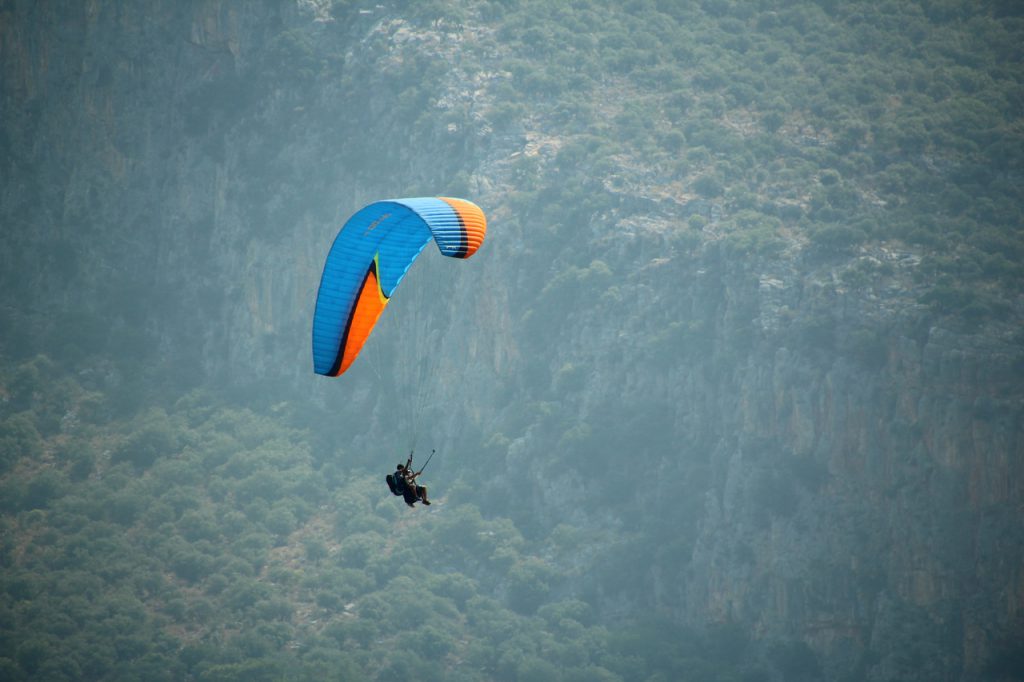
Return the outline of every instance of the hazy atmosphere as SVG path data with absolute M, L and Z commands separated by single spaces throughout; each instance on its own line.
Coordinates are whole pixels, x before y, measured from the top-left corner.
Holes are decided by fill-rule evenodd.
M 1020 682 L 1024 672 L 1024 3 L 1003 0 L 0 0 L 0 681 L 852 682 Z M 384 246 L 357 263 L 345 239 L 368 235 L 405 203 L 360 210 L 376 201 L 417 197 L 413 204 L 451 212 L 467 240 L 472 203 L 486 215 L 486 238 L 475 252 L 434 235 L 394 291 Z M 325 339 L 340 363 L 367 307 L 388 306 L 341 377 L 316 374 L 313 350 Z M 410 453 L 431 502 L 408 505 L 384 480 Z M 359 275 L 359 311 L 332 321 L 336 273 Z

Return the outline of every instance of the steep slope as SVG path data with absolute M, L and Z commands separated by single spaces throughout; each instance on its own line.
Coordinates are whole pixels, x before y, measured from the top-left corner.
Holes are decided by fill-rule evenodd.
M 121 396 L 124 411 L 204 383 L 265 403 L 300 404 L 327 449 L 343 442 L 351 465 L 374 466 L 405 446 L 415 400 L 426 404 L 419 440 L 444 443 L 452 452 L 434 475 L 467 484 L 486 514 L 511 518 L 558 576 L 550 594 L 585 598 L 609 621 L 650 612 L 696 627 L 736 626 L 785 679 L 976 679 L 1013 663 L 1005 644 L 1022 631 L 1024 372 L 1020 182 L 1021 20 L 1004 6 L 800 3 L 777 12 L 740 3 L 527 3 L 205 4 L 12 3 L 1 9 L 4 183 L 0 184 L 3 353 L 16 360 L 42 351 Z M 375 333 L 376 348 L 339 383 L 314 380 L 308 370 L 309 317 L 323 256 L 344 217 L 376 198 L 420 194 L 469 195 L 489 213 L 490 233 L 481 254 L 455 274 L 429 258 L 416 268 L 425 286 L 401 293 Z M 447 353 L 418 384 L 422 337 L 444 338 Z

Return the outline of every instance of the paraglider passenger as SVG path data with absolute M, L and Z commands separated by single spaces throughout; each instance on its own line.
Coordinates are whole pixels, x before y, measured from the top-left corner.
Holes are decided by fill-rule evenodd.
M 410 507 L 414 506 L 416 500 L 422 501 L 424 505 L 430 506 L 431 502 L 427 499 L 427 488 L 416 484 L 416 479 L 422 472 L 414 472 L 408 464 L 404 469 L 405 475 L 405 501 Z

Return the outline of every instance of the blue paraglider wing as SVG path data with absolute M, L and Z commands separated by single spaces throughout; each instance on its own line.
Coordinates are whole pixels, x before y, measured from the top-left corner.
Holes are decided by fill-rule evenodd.
M 455 258 L 470 258 L 482 243 L 486 234 L 486 219 L 481 209 L 471 202 L 462 199 L 429 197 L 379 201 L 362 208 L 347 221 L 337 236 L 327 256 L 319 288 L 313 322 L 313 350 L 314 370 L 317 374 L 337 376 L 344 372 L 355 359 L 391 296 L 416 258 L 429 241 L 434 240 L 443 255 Z

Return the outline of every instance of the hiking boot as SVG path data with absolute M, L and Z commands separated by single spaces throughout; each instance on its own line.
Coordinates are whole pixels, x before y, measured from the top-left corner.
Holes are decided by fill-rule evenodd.
M 421 502 L 425 505 L 431 505 L 431 502 L 425 499 Z

